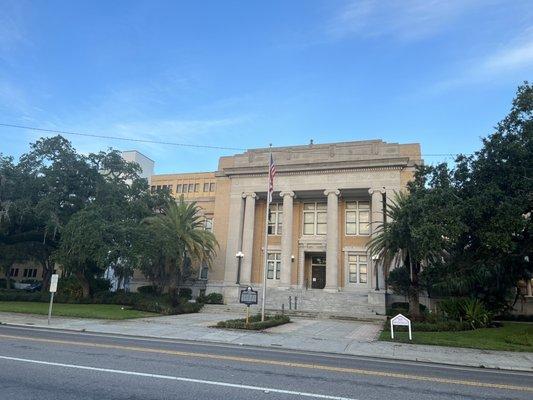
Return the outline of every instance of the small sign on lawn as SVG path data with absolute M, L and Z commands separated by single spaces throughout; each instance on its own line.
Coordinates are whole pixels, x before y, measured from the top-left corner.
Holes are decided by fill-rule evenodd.
M 53 293 L 57 292 L 58 278 L 59 277 L 58 274 L 54 274 L 51 276 L 50 287 L 50 292 Z
M 412 340 L 411 322 L 408 318 L 401 314 L 398 314 L 390 320 L 391 336 L 392 339 L 394 339 L 394 325 L 399 326 L 408 326 L 409 338 L 409 340 Z

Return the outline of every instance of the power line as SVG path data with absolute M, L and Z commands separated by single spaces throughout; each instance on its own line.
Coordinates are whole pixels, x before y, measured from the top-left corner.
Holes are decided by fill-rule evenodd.
M 44 132 L 87 137 L 100 138 L 106 139 L 127 141 L 143 143 L 161 144 L 184 147 L 217 149 L 245 151 L 246 149 L 242 148 L 218 146 L 203 145 L 169 142 L 160 141 L 144 139 L 139 139 L 123 137 L 85 133 L 49 129 L 34 127 L 19 125 L 0 123 L 0 127 L 6 127 Z
M 50 129 L 14 124 L 0 123 L 0 127 L 23 129 L 42 132 L 70 135 L 85 137 L 100 138 L 105 139 L 127 141 L 141 143 L 159 144 L 183 147 L 224 150 L 245 151 L 249 149 L 244 148 L 217 146 L 169 142 L 145 139 L 139 139 L 87 133 Z M 460 153 L 438 153 L 436 154 L 422 154 L 421 157 L 455 157 Z M 341 155 L 354 155 L 353 153 L 336 150 L 335 149 L 334 154 Z M 329 153 L 330 149 L 320 149 L 314 148 L 314 153 Z M 302 148 L 297 149 L 292 149 L 290 152 L 297 153 L 306 151 L 308 149 Z M 414 155 L 406 155 L 409 156 L 418 156 L 418 154 Z

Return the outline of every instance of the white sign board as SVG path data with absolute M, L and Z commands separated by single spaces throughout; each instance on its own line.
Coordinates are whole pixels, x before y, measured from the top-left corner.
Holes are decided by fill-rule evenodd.
M 50 292 L 53 293 L 57 292 L 57 288 L 58 280 L 59 277 L 58 274 L 54 274 L 51 276 L 50 287 Z
M 409 340 L 412 340 L 411 322 L 408 318 L 401 314 L 398 314 L 390 320 L 391 336 L 392 339 L 394 339 L 394 325 L 399 326 L 408 326 L 409 336 Z

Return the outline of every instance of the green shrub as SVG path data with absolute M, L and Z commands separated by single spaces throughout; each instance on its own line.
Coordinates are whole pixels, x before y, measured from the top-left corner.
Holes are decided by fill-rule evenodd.
M 154 296 L 158 294 L 158 291 L 156 287 L 152 285 L 148 285 L 144 286 L 141 286 L 137 288 L 137 291 L 142 294 L 146 295 L 150 295 Z
M 480 328 L 488 325 L 492 318 L 491 314 L 480 300 L 471 298 L 464 299 L 458 298 L 451 298 L 440 301 L 438 305 L 439 308 L 446 318 L 450 320 L 460 321 L 464 321 L 470 324 L 472 329 Z
M 533 322 L 533 315 L 520 315 L 509 314 L 505 314 L 494 317 L 494 319 L 503 321 L 507 321 L 528 322 Z
M 213 292 L 214 293 L 211 293 L 206 296 L 199 296 L 198 295 L 197 302 L 207 304 L 223 304 L 223 296 L 222 294 Z
M 72 276 L 65 278 L 61 278 L 58 283 L 58 301 L 60 296 L 61 299 L 70 299 L 74 302 L 79 301 L 83 296 L 83 292 L 82 287 L 77 278 Z
M 461 320 L 464 315 L 463 313 L 464 305 L 465 300 L 458 298 L 450 298 L 442 300 L 438 303 L 438 308 L 448 319 L 455 320 Z
M 433 332 L 456 331 L 463 331 L 472 329 L 471 325 L 467 322 L 463 321 L 441 321 L 437 322 L 412 322 L 411 326 L 414 333 L 415 332 Z M 395 326 L 394 329 L 396 331 L 408 331 L 408 327 L 404 326 Z M 390 320 L 388 320 L 384 326 L 384 331 L 390 331 Z
M 491 316 L 489 312 L 485 307 L 482 302 L 477 299 L 469 299 L 464 302 L 463 308 L 464 316 L 464 320 L 471 325 L 472 329 L 481 328 L 487 326 L 491 320 Z
M 109 291 L 111 287 L 111 283 L 108 279 L 102 278 L 90 278 L 89 281 L 89 285 L 92 293 L 94 294 L 102 292 L 107 292 Z
M 48 293 L 34 292 L 27 292 L 23 290 L 11 289 L 0 289 L 0 301 L 24 301 L 33 302 L 48 301 L 50 296 Z
M 136 303 L 132 305 L 132 308 L 140 311 L 144 311 L 168 315 L 174 315 L 199 312 L 203 306 L 203 304 L 195 303 L 191 303 L 187 301 L 179 304 L 177 306 L 173 307 L 170 302 L 167 298 L 140 298 Z
M 265 321 L 261 321 L 261 315 L 257 314 L 249 318 L 249 322 L 250 323 L 246 324 L 246 318 L 241 319 L 237 319 L 224 321 L 221 321 L 216 324 L 216 327 L 221 328 L 234 329 L 257 330 L 261 330 L 280 325 L 290 322 L 290 318 L 288 316 L 279 314 L 272 316 L 266 316 Z
M 400 313 L 407 316 L 409 315 L 409 303 L 405 302 L 395 302 L 391 304 L 389 308 L 387 308 L 386 313 L 389 316 L 394 316 Z M 422 314 L 426 314 L 428 310 L 427 311 L 427 307 L 424 305 L 420 304 L 419 307 L 420 311 Z
M 181 299 L 191 300 L 192 298 L 192 289 L 188 288 L 180 288 L 178 291 L 178 297 Z

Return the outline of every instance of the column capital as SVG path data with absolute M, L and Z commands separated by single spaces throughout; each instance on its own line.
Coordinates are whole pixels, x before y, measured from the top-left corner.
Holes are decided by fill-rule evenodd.
M 381 188 L 370 188 L 368 191 L 369 194 L 372 195 L 375 193 L 385 194 L 386 192 L 385 186 Z
M 258 195 L 254 192 L 243 192 L 241 196 L 242 196 L 243 200 L 244 199 L 248 197 L 256 198 L 257 196 Z
M 329 196 L 329 194 L 336 194 L 334 195 L 339 196 L 340 194 L 340 190 L 336 189 L 328 189 L 324 190 L 324 196 Z
M 280 194 L 281 197 L 289 196 L 294 198 L 295 197 L 295 193 L 292 191 L 281 191 Z

